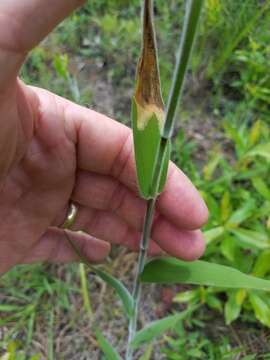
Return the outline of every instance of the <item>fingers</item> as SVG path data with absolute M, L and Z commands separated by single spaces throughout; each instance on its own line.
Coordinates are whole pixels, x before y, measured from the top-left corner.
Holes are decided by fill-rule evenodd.
M 35 246 L 29 254 L 23 261 L 23 263 L 32 263 L 45 261 L 54 262 L 64 262 L 79 261 L 78 257 L 70 245 L 66 237 L 65 231 L 57 228 L 50 228 Z M 104 260 L 108 255 L 110 251 L 110 244 L 104 241 L 95 238 L 86 234 L 68 231 L 68 235 L 86 259 L 87 259 L 92 263 L 98 263 Z
M 97 238 L 102 239 L 116 245 L 121 245 L 126 247 L 133 251 L 138 251 L 141 237 L 141 233 L 128 226 L 127 224 L 116 215 L 111 212 L 107 211 L 103 211 L 91 209 L 87 208 L 83 206 L 79 206 L 79 210 L 77 215 L 75 224 L 72 226 L 72 230 L 77 231 L 82 230 L 88 233 Z M 162 251 L 158 245 L 152 240 L 150 240 L 149 253 L 151 255 L 160 255 Z
M 208 219 L 208 210 L 204 201 L 197 190 L 186 176 L 171 162 L 165 188 L 158 200 L 157 206 L 161 214 L 168 219 L 178 227 L 191 230 L 194 229 L 198 229 L 205 225 Z
M 89 207 L 99 207 L 91 203 L 91 198 L 96 199 L 95 193 L 99 192 L 100 201 L 109 202 L 111 197 L 111 207 L 118 206 L 122 212 L 126 212 L 126 219 L 136 219 L 141 224 L 144 212 L 141 203 L 138 199 L 138 194 L 135 165 L 133 153 L 132 133 L 129 128 L 105 116 L 56 96 L 36 88 L 32 88 L 38 95 L 41 100 L 40 108 L 44 113 L 50 107 L 48 101 L 44 102 L 44 98 L 52 99 L 55 106 L 56 112 L 47 117 L 54 119 L 60 116 L 64 117 L 66 135 L 69 140 L 76 143 L 77 151 L 77 165 L 82 171 L 104 176 L 103 181 L 101 177 L 93 178 L 79 179 L 75 191 L 78 201 Z M 205 203 L 196 189 L 189 180 L 172 162 L 169 168 L 168 180 L 164 191 L 159 198 L 157 206 L 159 212 L 166 218 L 179 228 L 194 229 L 199 228 L 207 221 L 208 213 Z M 125 186 L 133 195 L 126 195 L 121 185 Z M 105 180 L 110 177 L 108 184 Z M 100 186 L 95 184 L 101 182 Z M 121 206 L 121 196 L 123 200 Z M 80 192 L 76 193 L 78 188 Z M 84 198 L 86 202 L 81 199 Z
M 1 85 L 9 79 L 13 79 L 18 71 L 26 53 L 43 39 L 53 28 L 76 8 L 83 4 L 84 0 L 23 0 L 0 0 L 0 67 L 6 71 L 1 73 L 0 80 Z
M 159 246 L 169 254 L 181 259 L 188 261 L 196 260 L 203 255 L 205 248 L 205 244 L 201 230 L 190 231 L 186 230 L 180 230 L 175 226 L 164 219 L 158 218 L 154 224 L 152 233 L 152 237 Z
M 75 223 L 71 229 L 75 231 L 82 230 L 97 238 L 105 240 L 111 243 L 125 246 L 134 251 L 138 251 L 141 237 L 141 232 L 135 230 L 129 226 L 121 219 L 116 215 L 108 211 L 90 209 L 83 206 L 79 206 L 79 210 L 76 219 Z M 194 260 L 202 255 L 205 247 L 203 237 L 200 231 L 193 231 L 181 230 L 162 217 L 157 217 L 153 225 L 150 243 L 149 255 L 161 255 L 162 251 L 185 260 Z
M 125 226 L 130 227 L 134 218 L 135 229 L 141 224 L 144 213 L 143 206 L 138 198 L 131 132 L 127 127 L 93 111 L 84 108 L 55 96 L 54 99 L 58 113 L 53 118 L 64 117 L 66 136 L 77 145 L 77 165 L 80 170 L 85 173 L 86 179 L 78 179 L 78 184 L 75 188 L 74 198 L 87 207 L 93 207 L 93 200 L 98 201 L 95 193 L 99 194 L 100 200 L 104 192 L 103 200 L 111 210 L 122 216 L 125 221 Z M 171 164 L 167 182 L 164 193 L 158 199 L 158 209 L 159 222 L 154 225 L 152 236 L 154 241 L 160 245 L 164 250 L 174 256 L 190 259 L 197 258 L 204 247 L 203 240 L 200 232 L 187 232 L 186 230 L 196 229 L 202 226 L 207 219 L 207 209 L 198 192 L 187 178 L 175 165 Z M 107 228 L 110 236 L 118 234 L 120 230 L 110 226 L 106 219 L 106 227 L 104 222 L 100 221 L 98 226 L 89 227 L 89 231 L 96 237 L 102 238 L 106 235 L 95 231 Z M 161 236 L 155 232 L 155 228 L 160 222 L 167 231 L 161 231 Z M 101 177 L 91 179 L 87 173 L 93 173 Z M 122 244 L 128 236 L 121 235 Z M 98 188 L 95 184 L 101 182 L 103 184 Z M 93 217 L 89 214 L 89 221 Z M 46 96 L 44 90 L 42 96 Z M 94 206 L 101 206 L 100 203 Z
M 142 229 L 146 206 L 144 201 L 134 192 L 130 190 L 124 185 L 112 177 L 92 173 L 84 171 L 79 171 L 77 175 L 76 183 L 72 199 L 81 204 L 88 207 L 100 210 L 108 210 L 114 212 L 136 230 L 141 231 Z M 200 228 L 206 220 L 207 212 L 203 201 L 198 197 L 198 193 L 192 185 L 187 185 L 188 179 L 180 182 L 177 181 L 178 176 L 176 172 L 171 172 L 171 176 L 168 179 L 168 183 L 163 194 L 158 201 L 158 212 L 165 218 L 179 228 L 190 230 Z M 186 186 L 190 186 L 191 190 L 186 192 Z
M 78 171 L 76 179 L 75 186 L 72 196 L 72 200 L 88 208 L 92 208 L 98 210 L 103 210 L 110 211 L 117 215 L 135 230 L 140 231 L 142 230 L 143 223 L 146 206 L 144 201 L 117 180 L 110 176 L 101 175 L 84 171 Z
M 132 135 L 129 128 L 106 117 L 93 111 L 69 103 L 66 107 L 66 116 L 67 122 L 75 122 L 77 131 L 78 153 L 78 165 L 80 169 L 104 175 L 109 175 L 116 179 L 121 183 L 134 192 L 138 192 L 137 186 L 135 165 L 133 151 Z M 207 221 L 208 215 L 207 207 L 198 192 L 189 180 L 175 165 L 171 163 L 169 169 L 168 179 L 164 193 L 160 197 L 158 203 L 158 208 L 160 212 L 177 226 L 184 226 L 190 229 L 200 228 Z

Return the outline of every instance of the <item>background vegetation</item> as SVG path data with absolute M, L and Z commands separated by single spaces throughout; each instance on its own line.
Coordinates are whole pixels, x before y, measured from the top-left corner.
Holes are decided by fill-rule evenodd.
M 270 272 L 270 77 L 269 67 L 270 55 L 270 1 L 246 0 L 205 0 L 206 4 L 176 132 L 174 137 L 173 158 L 199 188 L 209 207 L 210 219 L 204 230 L 207 243 L 206 259 L 235 267 L 249 274 L 269 278 Z M 113 292 L 91 274 L 87 274 L 90 285 L 90 305 L 82 284 L 78 265 L 55 266 L 46 264 L 18 267 L 0 279 L 0 355 L 4 359 L 24 360 L 29 359 L 101 359 L 88 315 L 91 308 L 105 333 L 121 351 L 125 343 L 125 321 L 121 318 Z M 132 94 L 136 63 L 140 49 L 140 1 L 93 0 L 59 26 L 28 58 L 21 75 L 26 82 L 43 87 L 111 116 L 129 125 L 130 99 Z M 140 320 L 142 324 L 184 308 L 188 302 L 200 307 L 171 332 L 157 341 L 153 349 L 148 348 L 144 359 L 270 359 L 270 299 L 267 293 L 240 290 L 235 291 L 207 288 L 150 286 L 145 293 L 145 311 Z M 166 101 L 174 64 L 176 45 L 183 20 L 184 0 L 157 0 L 155 9 L 160 55 L 162 84 Z M 132 280 L 135 255 L 123 249 L 114 249 L 111 260 L 103 266 L 129 284 Z

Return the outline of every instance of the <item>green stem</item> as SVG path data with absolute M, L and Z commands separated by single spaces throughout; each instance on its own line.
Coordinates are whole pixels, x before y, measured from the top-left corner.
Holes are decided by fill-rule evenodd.
M 140 249 L 137 271 L 134 282 L 133 296 L 134 302 L 134 311 L 133 315 L 130 320 L 129 325 L 129 332 L 128 345 L 126 355 L 126 360 L 133 360 L 133 350 L 131 344 L 137 329 L 138 311 L 140 299 L 141 290 L 141 286 L 140 277 L 145 265 L 147 254 L 150 235 L 153 219 L 155 204 L 157 199 L 155 198 L 148 200 L 143 232 Z
M 146 261 L 149 244 L 149 240 L 151 235 L 151 231 L 156 201 L 158 196 L 158 190 L 162 172 L 163 164 L 165 160 L 166 154 L 166 150 L 168 139 L 162 138 L 160 144 L 159 149 L 156 160 L 152 182 L 152 187 L 156 195 L 154 198 L 147 200 L 147 206 L 143 229 L 142 237 L 140 245 L 140 250 L 137 271 L 134 282 L 133 296 L 134 302 L 134 311 L 133 315 L 130 320 L 129 327 L 129 333 L 127 350 L 126 355 L 126 360 L 133 360 L 133 355 L 132 342 L 136 332 L 137 328 L 138 316 L 138 312 L 142 285 L 141 284 L 140 277 L 144 269 Z

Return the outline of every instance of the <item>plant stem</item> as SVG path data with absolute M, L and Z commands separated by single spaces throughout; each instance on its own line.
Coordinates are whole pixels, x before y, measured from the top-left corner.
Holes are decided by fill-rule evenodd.
M 132 342 L 136 332 L 138 317 L 138 312 L 141 290 L 141 285 L 140 278 L 144 268 L 147 256 L 150 235 L 152 226 L 155 207 L 159 189 L 163 166 L 166 156 L 166 150 L 171 137 L 174 126 L 176 112 L 179 105 L 188 64 L 195 37 L 203 2 L 203 0 L 187 0 L 187 11 L 184 25 L 184 29 L 179 48 L 172 86 L 167 107 L 165 123 L 162 133 L 154 167 L 153 176 L 151 183 L 152 193 L 155 196 L 151 199 L 147 200 L 147 208 L 145 217 L 137 270 L 134 285 L 133 295 L 134 301 L 134 312 L 129 324 L 129 333 L 128 344 L 126 354 L 126 360 L 133 360 L 133 355 Z
M 126 360 L 131 360 L 133 357 L 133 351 L 131 345 L 133 339 L 136 332 L 137 327 L 138 313 L 139 304 L 141 291 L 141 286 L 140 277 L 144 267 L 147 256 L 148 247 L 150 235 L 153 219 L 154 211 L 156 200 L 156 198 L 147 201 L 147 208 L 144 223 L 144 225 L 140 249 L 138 264 L 137 271 L 134 282 L 133 296 L 134 302 L 134 312 L 129 324 L 129 331 L 128 346 L 126 354 Z
M 153 221 L 155 207 L 158 195 L 158 190 L 163 167 L 163 163 L 165 159 L 166 152 L 166 148 L 168 143 L 168 139 L 162 138 L 160 144 L 159 149 L 156 160 L 152 182 L 152 186 L 155 191 L 156 196 L 154 198 L 147 200 L 147 206 L 143 229 L 142 237 L 140 245 L 140 250 L 137 271 L 134 282 L 133 296 L 134 302 L 134 312 L 129 324 L 129 333 L 127 350 L 126 355 L 126 360 L 133 360 L 133 355 L 132 342 L 136 332 L 137 328 L 138 317 L 138 313 L 141 291 L 141 287 L 140 277 L 143 271 L 146 262 L 149 243 Z

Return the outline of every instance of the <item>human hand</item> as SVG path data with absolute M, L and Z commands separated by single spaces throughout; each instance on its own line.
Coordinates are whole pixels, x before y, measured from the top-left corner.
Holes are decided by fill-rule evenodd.
M 76 256 L 66 240 L 65 233 L 61 226 L 65 219 L 71 200 L 78 206 L 78 214 L 69 235 L 80 250 L 89 261 L 98 262 L 105 258 L 110 250 L 110 243 L 124 245 L 137 251 L 146 203 L 138 197 L 133 152 L 132 135 L 129 128 L 102 115 L 72 103 L 45 90 L 27 86 L 17 78 L 18 72 L 28 52 L 36 45 L 65 17 L 84 2 L 76 0 L 1 0 L 0 6 L 0 193 L 0 274 L 5 272 L 17 264 L 45 261 L 66 262 L 76 260 Z M 186 177 L 174 164 L 170 164 L 168 179 L 165 189 L 158 201 L 157 210 L 152 231 L 150 253 L 157 254 L 162 250 L 174 256 L 191 261 L 202 255 L 204 248 L 204 243 L 200 228 L 207 220 L 207 208 L 197 191 Z M 76 231 L 83 230 L 84 234 Z

